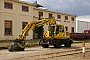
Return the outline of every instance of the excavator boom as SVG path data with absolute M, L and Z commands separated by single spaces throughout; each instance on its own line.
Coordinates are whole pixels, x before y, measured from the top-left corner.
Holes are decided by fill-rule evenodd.
M 25 40 L 23 39 L 27 37 L 26 36 L 30 30 L 34 29 L 36 27 L 43 26 L 45 24 L 55 24 L 56 23 L 54 18 L 53 17 L 51 18 L 43 18 L 43 19 L 30 22 L 28 22 L 28 23 L 24 29 L 22 30 L 22 34 L 18 35 L 18 39 L 21 40 Z

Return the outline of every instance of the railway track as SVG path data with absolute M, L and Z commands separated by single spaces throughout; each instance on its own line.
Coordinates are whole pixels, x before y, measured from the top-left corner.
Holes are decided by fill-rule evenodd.
M 58 48 L 53 48 L 53 46 L 51 46 L 48 48 L 43 48 L 39 46 L 38 47 L 26 48 L 25 51 L 23 51 L 17 52 L 19 51 L 15 52 L 17 51 L 13 52 L 8 52 L 8 50 L 7 49 L 3 50 L 0 50 L 0 60 L 58 60 L 62 59 L 63 60 L 68 60 L 66 59 L 70 60 L 74 60 L 73 58 L 77 58 L 75 60 L 78 59 L 77 60 L 80 59 L 78 60 L 82 60 L 82 43 L 76 43 L 71 45 L 73 46 L 69 48 L 62 46 L 63 47 L 56 49 Z M 86 50 L 85 58 L 86 60 L 90 60 L 90 43 L 85 43 L 85 52 Z
M 29 56 L 25 56 L 24 59 L 27 58 L 31 59 L 30 60 L 34 59 L 32 60 L 41 60 L 50 58 L 61 57 L 71 55 L 82 53 L 82 49 L 81 48 L 77 48 L 79 49 L 75 49 L 66 51 L 59 52 L 61 51 L 52 52 L 48 53 L 50 52 L 38 55 Z M 90 48 L 85 48 L 86 53 L 87 52 L 90 52 Z M 22 57 L 18 57 L 20 58 L 16 58 L 15 60 L 22 60 L 24 58 Z M 13 59 L 12 58 L 12 60 L 13 60 Z

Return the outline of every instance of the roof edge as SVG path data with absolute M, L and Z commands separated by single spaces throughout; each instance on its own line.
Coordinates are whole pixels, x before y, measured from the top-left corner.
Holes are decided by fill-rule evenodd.
M 73 16 L 77 17 L 76 16 L 75 14 L 69 14 L 61 12 L 57 12 L 46 9 L 44 9 L 33 7 L 33 9 L 40 10 L 53 13 L 61 14 L 66 15 Z
M 33 6 L 33 4 L 28 2 L 17 0 L 5 0 L 7 1 L 11 1 L 21 3 Z

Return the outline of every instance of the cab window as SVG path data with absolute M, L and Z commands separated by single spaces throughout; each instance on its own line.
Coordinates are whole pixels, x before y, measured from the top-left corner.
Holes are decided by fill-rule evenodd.
M 54 32 L 55 26 L 50 26 L 50 34 L 49 32 L 50 36 L 54 35 Z
M 59 32 L 59 26 L 56 26 L 56 34 L 60 33 Z
M 60 30 L 58 31 L 62 32 L 62 26 L 60 24 Z
M 62 26 L 62 32 L 64 32 L 64 26 Z

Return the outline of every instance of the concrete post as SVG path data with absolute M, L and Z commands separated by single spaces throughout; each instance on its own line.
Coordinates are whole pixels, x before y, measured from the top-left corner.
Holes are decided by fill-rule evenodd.
M 82 58 L 85 58 L 85 41 L 83 41 L 82 44 Z

